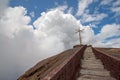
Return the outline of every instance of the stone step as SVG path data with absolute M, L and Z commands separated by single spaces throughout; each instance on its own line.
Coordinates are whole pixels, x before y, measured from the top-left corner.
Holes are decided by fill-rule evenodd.
M 89 55 L 91 56 L 87 56 L 85 57 L 84 55 L 84 58 L 89 58 L 87 59 L 92 58 L 97 58 L 94 56 Z
M 83 75 L 89 75 L 102 76 L 110 76 L 110 72 L 103 69 L 104 70 L 97 71 L 99 70 L 94 70 L 82 69 L 81 71 L 80 69 L 80 74 Z
M 85 55 L 88 54 L 89 55 L 93 55 L 95 53 L 91 52 L 87 52 L 87 50 Z
M 96 60 L 96 58 L 95 57 L 91 57 L 89 58 L 85 57 L 82 59 L 87 60 Z
M 82 64 L 82 68 L 92 68 L 90 69 L 95 68 L 102 68 L 103 70 L 104 66 L 100 64 Z
M 81 68 L 84 70 L 88 70 L 99 71 L 104 71 L 102 70 L 107 71 L 106 69 L 102 68 Z
M 99 60 L 82 60 L 82 64 L 101 64 L 103 63 Z
M 90 48 L 86 48 L 85 52 L 91 52 L 93 50 Z
M 95 54 L 91 51 L 85 51 L 86 53 L 90 53 Z
M 101 62 L 101 60 L 97 59 L 96 60 L 92 59 L 83 59 L 82 62 L 84 61 L 85 62 Z
M 90 56 L 92 55 L 88 56 L 84 56 L 84 58 L 95 58 L 95 56 Z
M 89 62 L 82 62 L 82 65 L 86 65 L 87 66 L 91 65 L 96 66 L 103 66 L 103 64 L 99 62 L 93 62 L 95 63 L 91 62 L 87 63 Z
M 88 75 L 81 75 L 81 77 L 76 80 L 117 80 L 115 79 L 114 78 L 105 76 L 106 77 L 100 76 Z
M 91 51 L 93 50 L 87 50 L 84 52 L 95 54 Z
M 89 62 L 91 63 L 85 62 L 83 63 L 82 64 L 82 65 L 87 66 L 103 66 L 102 63 L 96 62 L 97 63 Z
M 92 49 L 89 47 L 88 46 L 84 53 L 83 57 L 84 57 L 82 61 L 81 60 L 82 64 L 81 66 L 82 68 L 80 71 L 80 76 L 76 79 L 79 80 L 117 80 L 111 77 L 110 76 L 110 72 L 105 69 L 104 70 L 104 66 L 101 61 L 102 60 L 96 59 L 96 58 L 93 52 L 92 53 Z

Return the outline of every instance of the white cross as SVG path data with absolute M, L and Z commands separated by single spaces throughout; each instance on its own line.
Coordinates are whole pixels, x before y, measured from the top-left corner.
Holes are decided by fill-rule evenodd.
M 80 45 L 82 45 L 82 40 L 81 35 L 81 31 L 85 30 L 84 29 L 80 30 L 79 28 L 77 31 L 79 33 L 79 37 Z

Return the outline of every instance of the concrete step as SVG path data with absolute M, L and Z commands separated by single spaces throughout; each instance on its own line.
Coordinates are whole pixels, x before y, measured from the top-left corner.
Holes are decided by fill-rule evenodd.
M 98 68 L 104 69 L 104 66 L 99 64 L 84 64 L 80 67 L 85 68 L 91 68 L 92 69 L 97 68 L 100 69 Z
M 82 59 L 87 60 L 97 60 L 95 57 L 91 58 L 93 57 L 89 58 L 85 58 L 85 57 Z
M 94 54 L 93 52 L 92 54 L 92 49 L 89 47 L 85 50 L 84 54 L 83 58 L 84 57 L 82 61 L 82 66 L 81 64 L 82 69 L 80 71 L 80 76 L 76 79 L 79 80 L 117 80 L 115 79 L 110 76 L 110 72 L 105 69 L 104 70 L 104 66 L 101 61 L 102 60 L 96 59 L 96 58 Z
M 82 69 L 81 71 L 80 69 L 80 74 L 83 75 L 89 75 L 102 76 L 110 76 L 110 72 L 109 71 L 102 69 L 104 70 L 94 70 Z
M 101 64 L 103 63 L 99 60 L 82 60 L 82 64 Z
M 87 53 L 83 55 L 85 56 L 86 54 L 87 56 L 90 55 L 94 56 L 94 53 L 90 52 L 85 52 Z
M 95 59 L 97 58 L 94 56 L 87 56 L 85 57 L 84 55 L 84 59 L 96 58 Z
M 102 68 L 82 68 L 81 71 L 82 69 L 85 70 L 85 69 L 88 70 L 99 71 L 104 71 L 102 70 L 107 71 L 106 69 Z
M 94 63 L 90 62 L 92 63 L 85 62 L 83 63 L 82 64 L 82 65 L 87 66 L 102 66 L 105 67 L 101 64 L 103 63 L 95 62 L 97 63 Z
M 88 48 L 90 49 L 86 49 L 85 52 L 92 52 L 92 49 Z
M 96 63 L 91 63 L 93 62 L 89 63 L 85 62 L 81 64 L 84 66 L 103 66 L 102 63 L 98 63 L 100 62 Z
M 101 60 L 97 59 L 83 59 L 82 62 L 85 61 L 83 62 L 88 62 L 86 61 L 91 62 L 101 62 Z
M 88 49 L 84 52 L 92 52 L 92 50 Z
M 104 76 L 103 78 L 103 76 L 99 76 L 89 75 L 81 75 L 81 77 L 76 80 L 117 80 L 111 77 Z

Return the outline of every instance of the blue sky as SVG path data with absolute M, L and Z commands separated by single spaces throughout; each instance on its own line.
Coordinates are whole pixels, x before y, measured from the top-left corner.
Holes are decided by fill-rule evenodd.
M 32 18 L 32 22 L 34 22 L 34 20 L 36 20 L 40 15 L 40 13 L 45 12 L 50 9 L 54 8 L 61 5 L 62 6 L 63 5 L 67 5 L 68 7 L 72 7 L 70 6 L 75 7 L 74 11 L 78 10 L 77 9 L 77 5 L 78 1 L 76 0 L 75 1 L 71 0 L 38 0 L 40 1 L 36 0 L 12 0 L 9 2 L 9 6 L 14 7 L 18 6 L 22 6 L 26 8 L 28 12 L 28 14 L 29 16 L 29 13 L 34 12 L 35 14 L 34 13 L 35 17 Z M 76 13 L 74 12 L 73 12 L 74 14 Z
M 95 12 L 99 14 L 97 15 L 96 16 L 98 16 L 98 15 L 102 13 L 107 15 L 102 19 L 98 21 L 95 20 L 91 21 L 84 21 L 84 20 L 82 21 L 81 17 L 84 15 L 78 16 L 76 16 L 76 14 L 79 8 L 78 8 L 80 0 L 73 0 L 75 1 L 71 0 L 38 0 L 40 1 L 36 0 L 12 0 L 9 2 L 9 6 L 13 7 L 18 6 L 22 6 L 26 8 L 28 12 L 28 14 L 29 16 L 31 12 L 34 12 L 34 17 L 32 17 L 31 24 L 40 16 L 40 13 L 45 12 L 50 9 L 60 6 L 67 5 L 68 9 L 67 7 L 68 10 L 71 6 L 72 10 L 72 13 L 71 14 L 77 18 L 79 20 L 81 20 L 83 25 L 88 25 L 92 24 L 92 25 L 97 27 L 98 28 L 93 28 L 96 35 L 99 32 L 103 26 L 107 24 L 111 24 L 113 23 L 120 24 L 120 17 L 119 13 L 118 15 L 116 15 L 117 11 L 115 12 L 116 11 L 112 11 L 112 8 L 115 3 L 116 2 L 120 3 L 119 2 L 118 0 L 105 0 L 107 1 L 101 0 L 94 0 L 89 4 L 87 6 L 85 10 L 89 10 L 89 15 L 91 15 L 95 16 L 95 15 Z M 120 7 L 120 4 L 117 4 L 119 5 L 115 5 L 118 7 Z M 118 10 L 120 10 L 119 8 Z

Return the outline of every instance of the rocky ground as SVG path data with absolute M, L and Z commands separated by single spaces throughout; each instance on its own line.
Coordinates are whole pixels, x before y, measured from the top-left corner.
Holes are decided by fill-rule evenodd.
M 59 54 L 54 56 L 41 61 L 27 71 L 17 80 L 37 80 L 43 77 L 57 66 L 61 64 L 66 59 L 71 55 L 73 54 L 71 53 L 73 53 L 80 48 L 72 48 L 74 49 L 70 49 Z M 102 51 L 106 52 L 106 54 L 109 54 L 116 57 L 120 58 L 120 48 L 96 48 Z
M 59 54 L 54 56 L 41 61 L 27 71 L 17 80 L 39 80 L 49 73 L 49 72 L 59 65 L 67 59 L 67 58 L 78 50 L 80 49 L 78 48 L 72 48 L 74 49 L 70 49 L 63 52 Z

